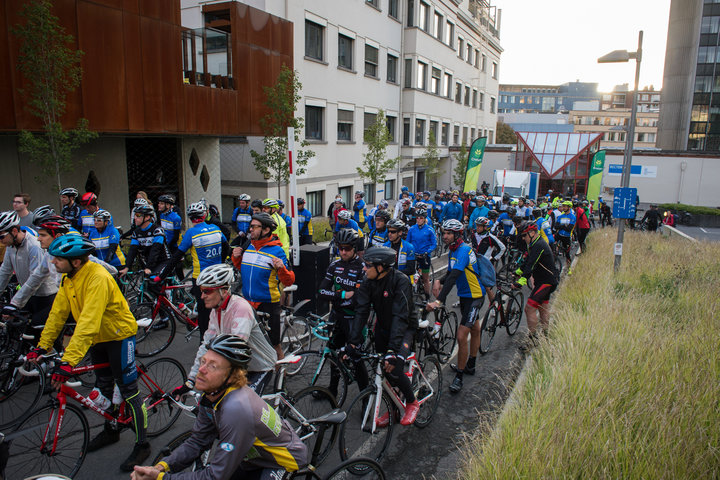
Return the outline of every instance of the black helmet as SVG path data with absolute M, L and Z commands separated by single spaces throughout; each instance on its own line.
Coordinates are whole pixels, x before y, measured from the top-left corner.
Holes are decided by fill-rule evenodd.
M 394 266 L 396 261 L 396 254 L 395 250 L 389 247 L 381 246 L 373 246 L 366 251 L 363 258 L 363 262 L 375 265 L 381 265 L 387 267 Z
M 46 218 L 53 216 L 55 216 L 56 213 L 53 208 L 49 205 L 45 205 L 37 208 L 33 213 L 33 225 L 38 226 Z
M 387 223 L 392 218 L 390 213 L 386 210 L 380 210 L 376 212 L 375 217 L 377 221 L 377 219 L 381 219 L 383 220 Z
M 153 207 L 150 205 L 139 205 L 132 210 L 136 214 L 141 214 L 144 216 L 154 216 L 155 212 Z
M 387 228 L 392 229 L 396 229 L 402 231 L 406 229 L 406 225 L 403 221 L 398 218 L 395 218 L 387 222 Z
M 508 207 L 506 210 L 506 212 L 511 218 L 515 216 L 516 212 L 516 211 L 515 207 Z
M 365 193 L 362 191 L 357 191 L 356 190 L 355 195 L 359 195 L 361 198 L 364 197 Z
M 495 210 L 490 210 L 487 215 L 487 216 L 490 220 L 494 220 L 498 218 L 499 214 L 499 212 Z
M 535 218 L 539 218 L 542 214 L 542 209 L 537 207 L 536 207 L 532 210 L 532 213 Z
M 256 200 L 252 200 L 251 205 L 252 208 L 262 208 L 262 201 L 258 199 L 254 199 Z
M 510 199 L 510 195 L 506 193 L 504 195 L 503 193 L 502 200 L 505 201 L 509 201 Z
M 158 201 L 161 202 L 169 204 L 175 204 L 175 200 L 173 196 L 168 194 L 163 194 L 158 197 Z
M 246 369 L 251 357 L 251 351 L 246 341 L 237 336 L 229 334 L 220 334 L 207 343 L 206 348 L 222 356 L 230 362 L 233 367 L 238 367 Z
M 306 203 L 304 199 L 305 198 L 299 197 L 298 197 L 296 202 L 298 205 L 303 204 L 305 204 Z
M 347 228 L 349 229 L 342 229 L 338 232 L 336 241 L 338 245 L 350 245 L 355 246 L 355 243 L 358 237 L 357 231 Z
M 252 216 L 252 219 L 260 222 L 263 228 L 270 228 L 272 232 L 277 228 L 277 224 L 273 217 L 266 213 L 262 212 Z

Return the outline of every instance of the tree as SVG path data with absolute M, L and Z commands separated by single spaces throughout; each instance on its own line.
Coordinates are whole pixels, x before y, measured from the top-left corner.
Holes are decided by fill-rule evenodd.
M 401 157 L 386 159 L 386 148 L 392 139 L 386 123 L 386 119 L 384 111 L 380 110 L 377 115 L 375 121 L 364 133 L 364 141 L 366 142 L 368 150 L 363 156 L 363 160 L 362 165 L 356 168 L 358 175 L 362 178 L 368 180 L 376 186 L 384 182 L 388 172 L 394 168 Z
M 463 188 L 467 168 L 468 160 L 468 150 L 466 146 L 464 140 L 460 149 L 454 156 L 454 157 L 457 162 L 457 164 L 454 170 L 453 180 L 455 184 L 459 189 Z
M 431 188 L 431 186 L 436 186 L 438 177 L 445 171 L 440 169 L 440 159 L 434 131 L 430 129 L 428 145 L 420 159 L 420 165 L 425 168 L 425 173 L 426 185 Z
M 503 122 L 497 122 L 496 131 L 496 143 L 501 144 L 516 144 L 517 140 L 515 132 L 513 128 L 507 124 Z
M 302 85 L 298 79 L 298 73 L 283 65 L 274 85 L 262 87 L 266 97 L 264 104 L 270 110 L 259 122 L 263 133 L 264 153 L 251 150 L 254 167 L 265 176 L 274 179 L 277 185 L 278 197 L 280 196 L 280 185 L 288 181 L 290 172 L 287 157 L 288 144 L 287 139 L 287 127 L 293 127 L 295 144 L 305 148 L 310 144 L 304 139 L 300 141 L 300 133 L 304 126 L 304 118 L 295 116 L 296 105 L 300 98 L 300 92 Z M 304 150 L 297 148 L 295 152 L 295 161 L 296 175 L 303 175 L 306 171 L 305 166 L 315 154 L 312 150 Z
M 39 163 L 44 174 L 50 177 L 54 176 L 57 190 L 61 189 L 61 174 L 71 170 L 79 163 L 88 158 L 73 159 L 73 151 L 97 137 L 97 133 L 89 130 L 87 119 L 80 118 L 74 130 L 64 130 L 60 120 L 65 112 L 67 94 L 74 91 L 80 84 L 82 73 L 79 63 L 84 52 L 70 48 L 74 41 L 73 35 L 65 34 L 64 30 L 59 24 L 59 19 L 50 13 L 52 5 L 49 0 L 27 1 L 20 14 L 26 21 L 24 25 L 16 25 L 12 32 L 21 41 L 18 62 L 18 67 L 25 78 L 27 89 L 19 90 L 27 95 L 29 112 L 42 120 L 44 133 L 40 135 L 22 130 L 19 139 L 19 151 L 28 155 L 31 160 Z

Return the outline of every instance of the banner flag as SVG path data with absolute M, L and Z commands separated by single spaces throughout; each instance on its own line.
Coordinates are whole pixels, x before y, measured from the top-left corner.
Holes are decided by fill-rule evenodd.
M 469 153 L 464 185 L 463 190 L 465 192 L 478 189 L 479 175 L 485 148 L 487 141 L 487 137 L 482 137 L 475 140 L 472 144 Z
M 605 150 L 599 150 L 593 157 L 589 174 L 587 194 L 586 196 L 587 200 L 595 203 L 593 208 L 597 211 L 599 207 L 598 200 L 600 193 L 605 161 Z

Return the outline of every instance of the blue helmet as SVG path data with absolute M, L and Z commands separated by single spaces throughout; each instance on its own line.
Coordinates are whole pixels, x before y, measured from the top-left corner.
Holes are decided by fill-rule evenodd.
M 58 237 L 51 243 L 48 249 L 48 253 L 55 257 L 70 259 L 81 258 L 95 252 L 95 244 L 90 240 L 80 235 L 71 234 Z

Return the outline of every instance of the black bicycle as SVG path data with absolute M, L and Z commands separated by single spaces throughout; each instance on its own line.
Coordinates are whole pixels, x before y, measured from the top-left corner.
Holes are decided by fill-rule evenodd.
M 511 336 L 515 334 L 521 322 L 524 304 L 524 294 L 518 289 L 513 288 L 513 283 L 506 281 L 498 280 L 496 285 L 497 289 L 495 300 L 490 305 L 482 321 L 481 331 L 480 352 L 482 355 L 488 353 L 496 332 L 500 327 L 505 327 L 508 334 Z

